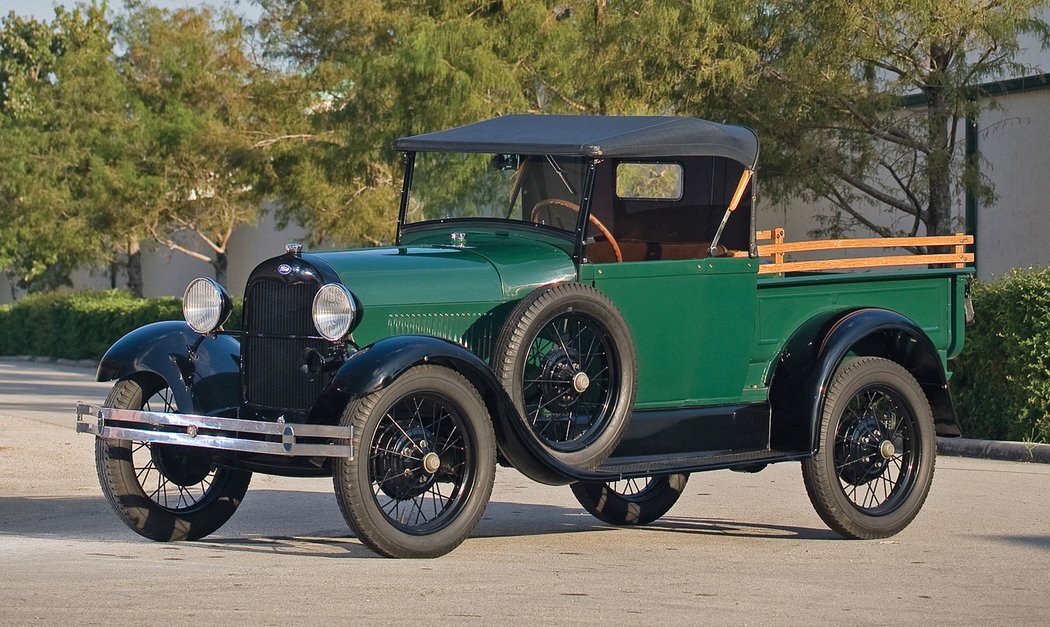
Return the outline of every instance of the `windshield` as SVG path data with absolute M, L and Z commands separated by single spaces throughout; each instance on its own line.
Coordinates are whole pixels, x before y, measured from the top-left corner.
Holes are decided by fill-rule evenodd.
M 575 230 L 584 182 L 585 160 L 580 157 L 540 155 L 455 153 L 416 153 L 405 224 L 457 218 L 488 218 L 542 224 L 571 232 Z

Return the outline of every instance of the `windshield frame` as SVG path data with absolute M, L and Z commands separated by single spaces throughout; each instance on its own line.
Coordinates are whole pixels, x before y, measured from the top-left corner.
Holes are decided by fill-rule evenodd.
M 575 227 L 572 231 L 548 225 L 540 224 L 525 220 L 490 217 L 465 217 L 443 218 L 412 222 L 407 221 L 408 211 L 415 169 L 416 152 L 402 152 L 405 160 L 405 167 L 398 218 L 395 245 L 401 245 L 402 234 L 420 231 L 440 230 L 444 227 L 461 226 L 465 228 L 474 228 L 488 226 L 504 230 L 509 229 L 520 232 L 539 232 L 547 236 L 553 235 L 573 243 L 573 259 L 578 262 L 582 257 L 583 241 L 590 209 L 590 203 L 594 178 L 596 159 L 582 156 L 584 173 L 583 186 L 579 193 L 580 202 Z M 523 155 L 547 158 L 562 156 L 582 157 L 579 155 L 563 155 L 540 153 L 522 153 Z M 435 150 L 425 152 L 444 153 L 469 153 L 463 150 L 451 151 Z

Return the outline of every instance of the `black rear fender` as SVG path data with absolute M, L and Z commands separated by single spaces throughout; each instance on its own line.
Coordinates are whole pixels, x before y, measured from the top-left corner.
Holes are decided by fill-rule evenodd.
M 780 450 L 817 450 L 821 416 L 823 412 L 825 395 L 835 373 L 844 360 L 851 356 L 879 356 L 899 363 L 916 378 L 930 403 L 938 435 L 952 437 L 961 434 L 939 353 L 927 335 L 914 322 L 898 313 L 881 309 L 863 309 L 824 315 L 812 319 L 798 329 L 784 347 L 771 373 L 769 398 L 772 410 L 771 447 Z
M 515 409 L 509 397 L 489 367 L 481 358 L 461 345 L 439 338 L 427 336 L 396 336 L 381 340 L 354 353 L 338 368 L 318 403 L 332 420 L 350 400 L 382 389 L 415 365 L 424 364 L 440 365 L 459 372 L 473 384 L 484 400 L 494 427 L 498 447 L 504 458 L 524 475 L 536 481 L 552 485 L 568 484 L 571 480 L 541 461 L 530 449 L 529 442 L 518 427 L 522 422 L 514 418 Z
M 100 361 L 96 377 L 98 381 L 120 380 L 143 375 L 159 377 L 172 389 L 178 409 L 181 413 L 213 415 L 236 409 L 240 404 L 239 340 L 227 335 L 202 336 L 194 331 L 183 321 L 167 321 L 146 325 L 127 334 L 110 347 Z

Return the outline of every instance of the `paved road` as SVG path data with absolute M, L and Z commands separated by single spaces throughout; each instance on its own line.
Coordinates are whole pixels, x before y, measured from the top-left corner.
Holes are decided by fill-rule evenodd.
M 73 433 L 72 400 L 101 400 L 107 388 L 92 383 L 89 371 L 38 364 L 0 363 L 0 624 L 240 623 L 263 624 L 369 623 L 510 624 L 560 623 L 697 624 L 1001 624 L 1046 621 L 1050 611 L 1050 466 L 940 457 L 931 497 L 917 520 L 896 538 L 880 541 L 843 541 L 827 530 L 808 504 L 797 464 L 781 464 L 751 476 L 723 471 L 693 475 L 682 499 L 665 519 L 645 529 L 616 529 L 598 523 L 578 507 L 568 489 L 535 485 L 513 471 L 500 469 L 489 509 L 474 536 L 445 558 L 428 561 L 378 559 L 352 537 L 340 516 L 328 480 L 296 480 L 257 475 L 241 509 L 220 532 L 202 542 L 165 544 L 143 541 L 121 525 L 101 496 L 95 477 L 92 439 Z

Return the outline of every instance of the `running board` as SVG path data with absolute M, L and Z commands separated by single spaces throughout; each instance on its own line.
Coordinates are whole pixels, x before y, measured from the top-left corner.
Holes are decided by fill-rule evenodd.
M 783 451 L 764 449 L 754 451 L 736 452 L 718 451 L 692 455 L 620 457 L 612 457 L 598 467 L 586 474 L 594 476 L 580 480 L 593 481 L 608 481 L 647 476 L 673 474 L 751 466 L 787 461 L 800 460 L 811 456 L 811 451 Z

